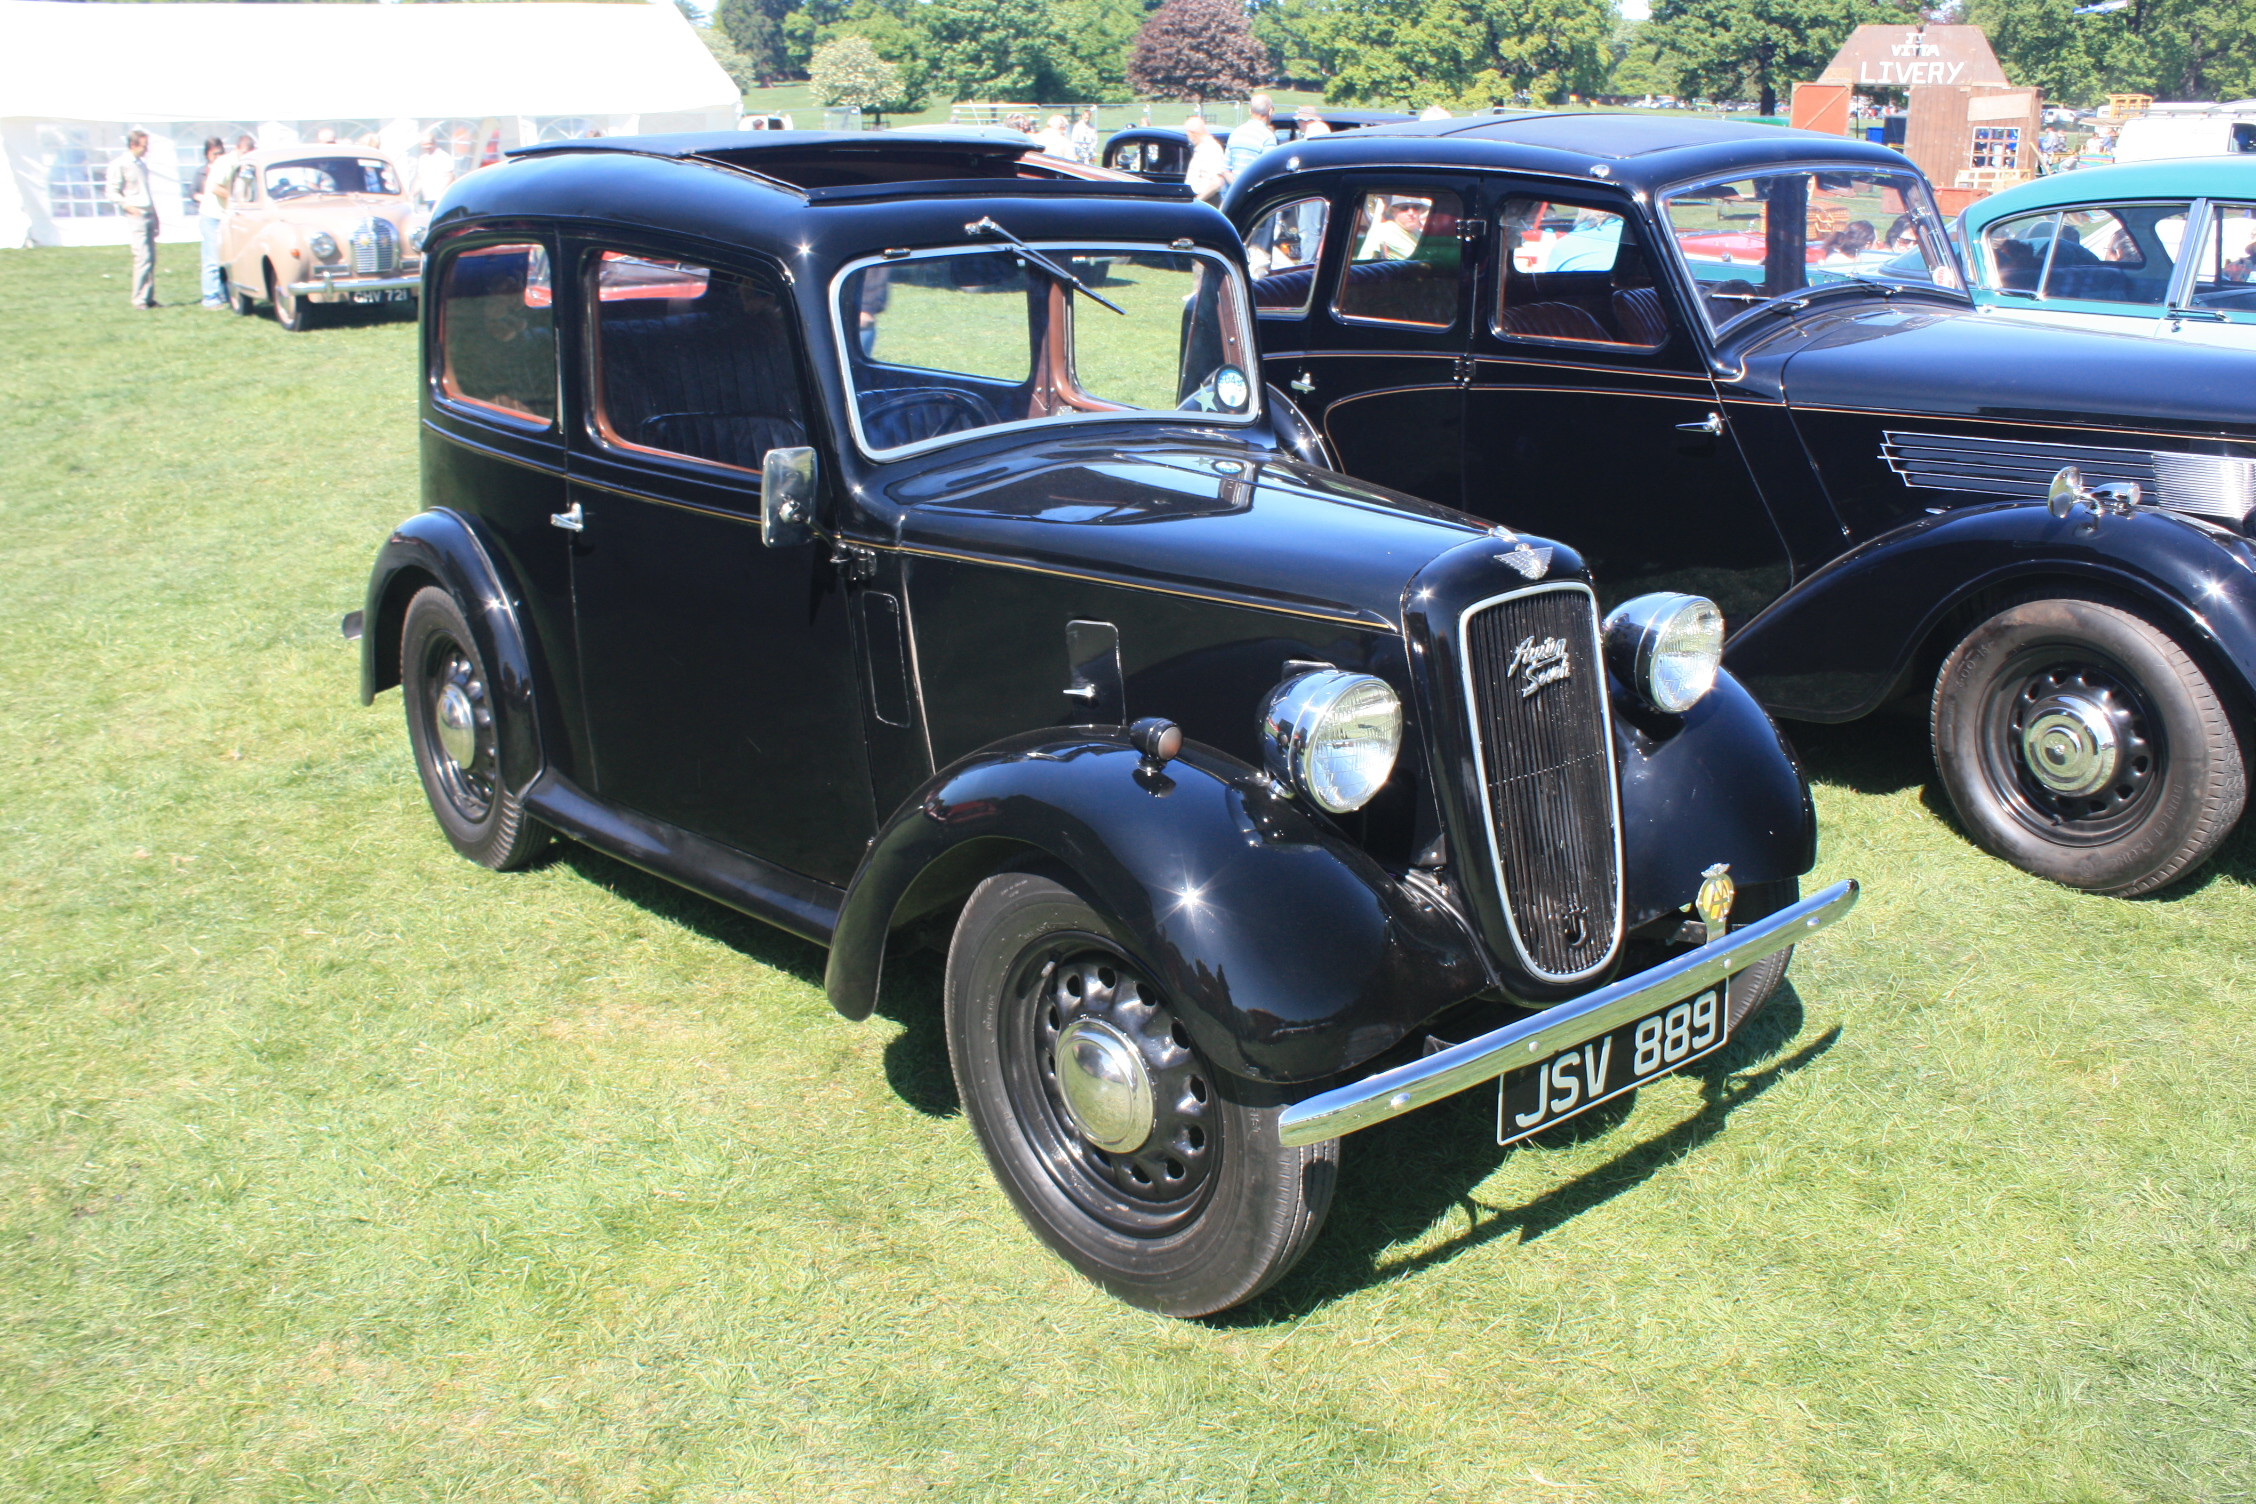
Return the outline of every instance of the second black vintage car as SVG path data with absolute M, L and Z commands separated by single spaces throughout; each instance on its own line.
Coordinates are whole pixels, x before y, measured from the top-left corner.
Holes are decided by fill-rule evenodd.
M 1006 1192 L 1045 1241 L 1121 1298 L 1170 1314 L 1209 1313 L 1250 1297 L 1292 1265 L 1323 1222 L 1342 1134 L 1500 1077 L 1499 1138 L 1532 1133 L 1715 1050 L 1782 977 L 1789 947 L 1848 910 L 1853 883 L 1800 898 L 1815 839 L 1808 792 L 1775 728 L 1719 664 L 1720 616 L 1704 598 L 1651 594 L 1601 618 L 1575 554 L 1321 469 L 1295 409 L 1260 389 L 1242 249 L 1225 220 L 1175 186 L 1059 179 L 1011 140 L 783 133 L 560 142 L 457 183 L 433 220 L 423 331 L 422 510 L 380 550 L 361 617 L 364 695 L 400 685 L 417 766 L 439 826 L 466 857 L 509 870 L 558 831 L 829 947 L 828 995 L 850 1019 L 873 1011 L 889 944 L 928 938 L 945 949 L 945 1030 L 965 1112 Z
M 1732 630 L 1727 662 L 1775 715 L 1842 722 L 1894 705 L 1928 715 L 1940 779 L 1973 837 L 2023 868 L 2082 888 L 2135 895 L 2192 870 L 2231 831 L 2243 808 L 2256 677 L 2256 365 L 2241 351 L 2190 349 L 1977 316 L 1923 178 L 1885 147 L 1772 127 L 1634 116 L 1531 114 L 1380 128 L 1281 147 L 1247 168 L 1224 205 L 1249 242 L 1266 374 L 1310 411 L 1345 471 L 1571 543 L 1612 598 L 1657 589 L 1695 590 L 1720 602 Z

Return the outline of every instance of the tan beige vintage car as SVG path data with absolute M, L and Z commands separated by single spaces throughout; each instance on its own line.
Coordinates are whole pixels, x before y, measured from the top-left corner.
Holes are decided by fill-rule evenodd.
M 220 258 L 228 296 L 237 313 L 251 315 L 260 301 L 270 302 L 285 330 L 305 329 L 317 304 L 398 303 L 412 307 L 421 277 L 420 233 L 406 173 L 394 159 L 374 148 L 325 144 L 259 150 L 239 161 L 229 181 L 228 212 L 221 233 Z

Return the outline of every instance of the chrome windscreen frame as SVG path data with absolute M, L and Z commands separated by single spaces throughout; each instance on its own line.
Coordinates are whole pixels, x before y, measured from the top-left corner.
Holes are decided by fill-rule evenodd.
M 1589 585 L 1576 581 L 1553 581 L 1485 597 L 1461 609 L 1456 621 L 1460 681 L 1480 797 L 1479 805 L 1491 874 L 1495 883 L 1501 913 L 1518 962 L 1531 976 L 1550 984 L 1570 984 L 1598 974 L 1615 961 L 1623 941 L 1625 916 L 1622 891 L 1625 879 L 1619 770 L 1614 746 L 1610 696 L 1606 693 L 1604 645 L 1595 592 Z M 1616 886 L 1612 932 L 1601 959 L 1582 970 L 1564 973 L 1548 972 L 1536 961 L 1523 940 L 1514 917 L 1509 884 L 1504 871 L 1486 765 L 1486 732 L 1474 681 L 1471 655 L 1463 650 L 1471 618 L 1490 607 L 1536 595 L 1563 592 L 1581 593 L 1589 603 L 1591 670 L 1601 677 L 1596 699 L 1600 710 L 1600 737 L 1605 751 Z
M 846 278 L 865 268 L 971 254 L 1008 254 L 1008 246 L 989 242 L 963 242 L 911 251 L 908 255 L 870 255 L 846 262 L 832 278 L 827 289 L 828 312 L 850 431 L 858 451 L 870 461 L 891 461 L 998 434 L 1034 430 L 1052 430 L 1088 422 L 1154 421 L 1237 427 L 1255 425 L 1262 417 L 1262 381 L 1257 354 L 1249 354 L 1247 410 L 1239 415 L 1181 409 L 1133 409 L 1022 419 L 947 434 L 905 445 L 882 449 L 871 446 L 863 428 L 841 298 Z M 1160 243 L 1050 240 L 1025 242 L 1037 251 L 1105 252 L 1197 256 L 1234 282 L 1239 349 L 1256 353 L 1259 348 L 1249 314 L 1252 295 L 1240 268 L 1215 251 L 1197 245 L 1188 250 Z

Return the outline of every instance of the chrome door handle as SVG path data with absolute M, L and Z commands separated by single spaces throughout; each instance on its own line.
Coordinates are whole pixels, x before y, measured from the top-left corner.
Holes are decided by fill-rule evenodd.
M 575 501 L 565 512 L 550 515 L 549 520 L 552 526 L 574 533 L 578 533 L 584 530 L 585 522 L 581 505 Z
M 1304 369 L 1297 379 L 1290 383 L 1290 389 L 1303 395 L 1311 394 L 1315 388 L 1315 384 L 1311 376 Z
M 1711 437 L 1720 436 L 1724 430 L 1725 424 L 1720 412 L 1711 411 L 1704 420 L 1694 423 L 1679 424 L 1675 425 L 1677 431 L 1682 433 L 1707 435 Z
M 2230 321 L 2225 313 L 2213 310 L 2183 309 L 2172 309 L 2167 316 L 2173 324 L 2187 320 L 2222 323 Z

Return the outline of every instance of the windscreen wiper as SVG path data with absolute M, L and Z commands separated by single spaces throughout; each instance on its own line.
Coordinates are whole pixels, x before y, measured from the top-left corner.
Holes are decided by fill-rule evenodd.
M 1116 313 L 1125 316 L 1125 310 L 1096 292 L 1080 279 L 1030 246 L 988 216 L 964 226 L 966 234 L 972 236 L 993 235 L 1012 245 L 1020 255 L 1041 269 Z

